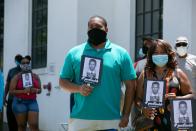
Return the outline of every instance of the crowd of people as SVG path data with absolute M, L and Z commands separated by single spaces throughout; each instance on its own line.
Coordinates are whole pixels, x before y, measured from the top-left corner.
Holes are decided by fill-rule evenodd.
M 39 125 L 38 127 L 39 121 L 39 111 L 38 104 L 36 98 L 36 94 L 42 93 L 41 92 L 41 82 L 38 75 L 37 75 L 32 72 L 30 63 L 31 61 L 31 57 L 29 56 L 23 56 L 19 54 L 15 56 L 15 59 L 16 67 L 13 68 L 9 70 L 6 81 L 4 95 L 4 99 L 2 96 L 3 103 L 1 104 L 6 106 L 6 112 L 8 124 L 9 131 L 25 131 L 27 127 L 27 123 L 28 124 L 31 131 L 38 131 L 39 129 Z M 25 83 L 26 82 L 31 82 L 30 86 Z M 23 75 L 26 76 L 28 75 L 28 80 L 26 79 L 27 77 L 23 77 Z M 29 79 L 29 75 L 31 76 Z
M 132 114 L 131 123 L 133 127 L 136 131 L 171 131 L 172 125 L 171 112 L 171 100 L 175 100 L 194 99 L 196 88 L 196 56 L 188 53 L 188 49 L 190 45 L 186 37 L 181 37 L 177 38 L 174 49 L 167 41 L 160 39 L 154 39 L 148 36 L 143 38 L 143 47 L 139 50 L 140 59 L 133 64 L 129 54 L 126 50 L 110 41 L 107 35 L 109 30 L 105 18 L 98 16 L 92 16 L 88 22 L 88 40 L 84 43 L 73 48 L 68 52 L 65 58 L 64 64 L 60 73 L 59 83 L 62 88 L 71 93 L 71 109 L 68 130 L 71 131 L 116 131 L 121 129 L 127 127 L 130 121 L 130 114 Z M 41 93 L 41 83 L 38 75 L 33 73 L 30 66 L 31 56 L 24 56 L 18 55 L 15 57 L 16 67 L 10 70 L 8 74 L 5 86 L 4 103 L 7 107 L 7 113 L 8 123 L 10 131 L 25 131 L 28 123 L 32 131 L 39 131 L 39 109 L 36 98 L 37 94 Z M 150 84 L 152 92 L 149 101 L 160 104 L 160 100 L 164 105 L 155 107 L 145 106 L 144 100 L 147 95 L 147 84 L 149 80 L 153 82 Z M 186 115 L 184 103 L 180 101 L 179 105 L 181 113 Z M 125 87 L 124 99 L 122 100 L 121 88 L 123 84 Z M 163 97 L 160 97 L 159 89 L 163 89 L 162 93 Z M 184 120 L 181 116 L 180 122 Z M 3 88 L 3 84 L 1 84 L 1 89 Z M 161 82 L 166 83 L 161 85 Z

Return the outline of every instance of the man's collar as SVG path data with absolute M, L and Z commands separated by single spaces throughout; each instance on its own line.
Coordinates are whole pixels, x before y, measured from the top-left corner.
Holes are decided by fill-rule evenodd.
M 111 45 L 111 43 L 109 39 L 108 38 L 103 49 L 108 50 L 112 48 Z M 88 41 L 87 41 L 85 46 L 85 50 L 93 50 L 96 49 L 92 47 Z M 101 48 L 101 50 L 102 50 L 102 49 Z

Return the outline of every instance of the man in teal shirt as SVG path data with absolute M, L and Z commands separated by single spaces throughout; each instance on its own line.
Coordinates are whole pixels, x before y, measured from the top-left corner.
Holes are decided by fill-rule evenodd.
M 130 112 L 134 97 L 135 93 L 135 84 L 136 74 L 133 66 L 132 61 L 127 51 L 121 47 L 110 42 L 107 38 L 107 34 L 108 30 L 106 21 L 103 17 L 99 16 L 94 16 L 89 19 L 88 26 L 88 41 L 71 49 L 66 56 L 65 61 L 60 74 L 60 78 L 59 82 L 61 87 L 66 90 L 74 94 L 74 105 L 71 113 L 71 117 L 69 125 L 69 131 L 78 131 L 83 130 L 87 131 L 100 130 L 106 130 L 106 131 L 119 129 L 119 127 L 126 127 L 128 123 L 129 119 Z M 85 76 L 89 70 L 89 60 L 92 60 L 93 58 L 96 62 L 95 72 L 97 80 L 93 80 L 89 79 Z M 124 106 L 121 114 L 120 112 L 121 86 L 123 82 L 126 86 Z

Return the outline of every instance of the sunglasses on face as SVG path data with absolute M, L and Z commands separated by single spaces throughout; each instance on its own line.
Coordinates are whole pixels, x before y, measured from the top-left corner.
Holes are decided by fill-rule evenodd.
M 30 62 L 23 62 L 20 64 L 30 64 Z
M 177 42 L 176 47 L 182 47 L 180 46 L 186 47 L 187 45 L 187 43 L 178 43 Z

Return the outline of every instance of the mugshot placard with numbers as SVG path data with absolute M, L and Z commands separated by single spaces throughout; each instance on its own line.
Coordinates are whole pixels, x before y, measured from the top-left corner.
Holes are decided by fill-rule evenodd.
M 172 126 L 173 130 L 177 131 L 180 130 L 189 130 L 196 129 L 196 112 L 193 111 L 196 109 L 196 100 L 185 99 L 181 99 L 179 100 L 173 100 L 171 101 L 172 107 L 171 115 L 172 121 Z
M 28 88 L 33 86 L 32 73 L 23 73 L 22 76 L 23 88 Z
M 162 80 L 145 80 L 144 85 L 144 89 L 145 87 L 144 91 L 145 97 L 144 95 L 143 103 L 144 107 L 156 108 L 163 107 L 164 107 L 164 98 L 166 91 L 166 81 Z
M 81 67 L 80 78 L 82 82 L 87 84 L 96 85 L 100 84 L 101 78 L 102 69 L 103 61 L 102 59 L 90 56 L 83 55 L 82 58 L 81 63 Z

